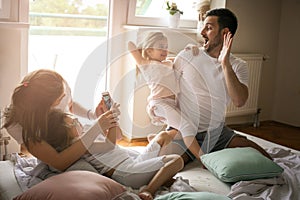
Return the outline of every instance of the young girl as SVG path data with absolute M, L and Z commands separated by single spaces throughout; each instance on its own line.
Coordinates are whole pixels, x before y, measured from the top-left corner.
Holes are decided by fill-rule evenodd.
M 148 102 L 147 111 L 151 119 L 153 124 L 157 124 L 158 121 L 162 121 L 172 127 L 180 131 L 181 135 L 195 135 L 197 132 L 197 127 L 178 109 L 177 100 L 177 96 L 179 92 L 179 87 L 177 77 L 179 76 L 173 68 L 173 64 L 170 60 L 166 60 L 168 53 L 168 41 L 166 36 L 161 32 L 150 32 L 138 46 L 138 47 L 132 42 L 128 42 L 128 48 L 137 64 L 137 71 L 141 73 L 145 80 L 150 90 L 150 94 L 148 98 Z
M 98 149 L 94 149 L 92 154 L 88 154 L 84 156 L 85 160 L 92 164 L 98 172 L 111 178 L 124 185 L 136 188 L 146 185 L 140 193 L 139 196 L 143 199 L 153 199 L 153 196 L 158 188 L 172 178 L 177 172 L 183 168 L 183 161 L 179 155 L 172 155 L 158 156 L 161 148 L 166 145 L 171 141 L 171 137 L 166 132 L 162 132 L 155 137 L 147 146 L 141 154 L 130 151 L 124 148 L 119 147 L 116 143 L 116 132 L 110 128 L 106 134 L 107 147 L 105 151 L 102 146 Z M 79 138 L 82 133 L 82 127 L 78 120 L 71 115 L 55 109 L 50 112 L 48 119 L 48 136 L 46 141 L 58 151 L 61 151 L 66 148 Z

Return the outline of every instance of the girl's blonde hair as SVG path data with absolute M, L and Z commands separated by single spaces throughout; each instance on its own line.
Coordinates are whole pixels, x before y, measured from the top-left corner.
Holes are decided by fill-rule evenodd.
M 137 49 L 139 49 L 140 52 L 142 57 L 145 59 L 149 60 L 150 58 L 150 56 L 148 55 L 147 51 L 149 48 L 153 48 L 156 42 L 161 40 L 165 40 L 168 41 L 166 35 L 165 35 L 161 32 L 149 32 L 145 38 L 138 44 Z M 136 75 L 138 75 L 140 71 L 138 67 L 136 67 Z
M 63 94 L 64 90 L 64 86 L 65 82 L 61 75 L 54 71 L 45 69 L 41 69 L 32 72 L 25 76 L 19 85 L 15 88 L 11 99 L 11 103 L 9 107 L 5 110 L 5 115 L 6 121 L 3 128 L 8 128 L 9 126 L 14 124 L 18 124 L 22 126 L 22 136 L 24 144 L 28 149 L 28 142 L 41 142 L 47 135 L 47 128 L 48 114 L 54 102 Z
M 139 49 L 141 49 L 141 53 L 143 58 L 148 59 L 149 59 L 149 55 L 147 54 L 146 50 L 150 48 L 153 48 L 156 42 L 162 40 L 166 40 L 167 42 L 167 37 L 161 32 L 150 32 L 141 42 L 137 47 Z

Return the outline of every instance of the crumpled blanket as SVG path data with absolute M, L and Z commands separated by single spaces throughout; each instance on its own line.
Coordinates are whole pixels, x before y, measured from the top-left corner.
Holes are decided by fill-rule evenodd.
M 300 200 L 300 154 L 293 153 L 289 150 L 285 150 L 277 147 L 275 148 L 271 148 L 267 150 L 276 163 L 284 169 L 283 173 L 279 176 L 274 178 L 266 179 L 260 179 L 248 181 L 241 181 L 236 183 L 232 185 L 231 190 L 227 196 L 235 200 Z
M 15 165 L 14 170 L 16 178 L 23 192 L 27 190 L 28 189 L 27 185 L 30 181 L 32 177 L 31 172 L 32 174 L 33 169 L 38 165 L 38 161 L 37 159 L 33 157 L 27 158 L 23 158 L 17 154 L 12 154 L 11 160 L 15 163 Z
M 172 192 L 197 192 L 196 189 L 191 186 L 188 179 L 183 179 L 180 175 L 178 178 L 177 176 L 174 182 L 169 188 L 164 186 L 161 186 L 155 194 L 155 198 L 162 195 Z M 113 200 L 140 200 L 139 196 L 138 195 L 139 192 L 142 191 L 145 186 L 143 186 L 138 189 L 133 189 L 130 187 L 125 186 L 127 191 L 120 195 L 114 198 Z
M 23 192 L 44 180 L 52 176 L 60 174 L 62 172 L 40 161 L 34 157 L 25 158 L 21 157 L 17 154 L 13 154 L 12 159 L 12 160 L 15 164 L 14 171 L 18 182 Z M 97 173 L 96 169 L 89 163 L 83 159 L 80 159 L 74 163 L 67 169 L 64 171 L 81 170 L 89 171 Z

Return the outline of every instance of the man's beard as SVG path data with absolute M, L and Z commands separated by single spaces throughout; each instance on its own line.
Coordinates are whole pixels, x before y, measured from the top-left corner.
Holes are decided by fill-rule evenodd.
M 212 43 L 209 43 L 209 44 L 206 50 L 207 50 L 208 54 L 209 53 L 213 51 L 218 47 L 223 44 L 222 37 L 221 33 L 220 33 L 214 38 Z M 212 41 L 211 39 L 209 42 Z

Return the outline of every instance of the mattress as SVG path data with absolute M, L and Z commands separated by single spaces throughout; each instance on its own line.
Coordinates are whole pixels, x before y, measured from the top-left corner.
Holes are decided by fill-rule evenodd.
M 211 192 L 219 194 L 226 195 L 231 191 L 231 185 L 223 182 L 218 179 L 211 173 L 207 170 L 200 167 L 199 161 L 195 161 L 185 166 L 183 170 L 178 173 L 175 177 L 181 177 L 184 179 L 188 179 L 190 185 L 198 191 L 202 191 Z M 17 179 L 14 172 L 14 165 L 12 161 L 0 161 L 0 200 L 6 200 L 11 199 L 15 196 L 22 193 L 22 187 L 19 186 Z M 265 149 L 274 148 L 276 147 L 282 149 L 292 152 L 298 155 L 300 155 L 299 151 L 280 145 L 252 136 L 246 134 L 241 132 L 235 131 L 239 134 L 247 136 L 247 138 L 255 142 L 261 146 Z M 142 147 L 132 148 L 139 151 Z
M 15 196 L 22 193 L 22 192 L 21 188 L 20 188 L 14 173 L 14 166 L 13 162 L 8 160 L 9 161 L 0 161 L 0 200 L 9 200 L 13 198 Z

